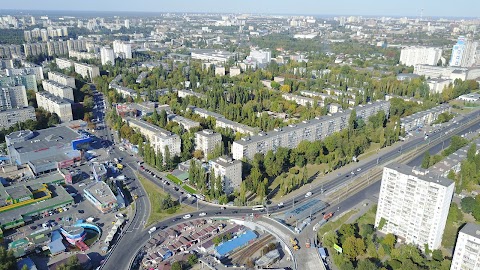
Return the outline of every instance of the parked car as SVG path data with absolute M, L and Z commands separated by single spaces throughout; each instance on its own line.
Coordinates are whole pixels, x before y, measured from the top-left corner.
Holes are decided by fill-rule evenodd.
M 312 192 L 308 192 L 305 194 L 305 198 L 307 198 L 311 196 L 312 194 Z
M 198 215 L 201 217 L 208 215 L 204 212 L 203 212 Z

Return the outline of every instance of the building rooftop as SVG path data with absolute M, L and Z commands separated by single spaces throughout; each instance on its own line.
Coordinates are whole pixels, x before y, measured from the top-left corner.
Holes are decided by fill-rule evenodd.
M 24 185 L 17 185 L 19 186 L 8 187 L 5 189 L 9 197 L 10 197 L 14 200 L 18 200 L 23 198 L 27 196 L 33 196 L 32 192 Z
M 223 167 L 227 167 L 235 165 L 240 163 L 241 165 L 242 161 L 238 160 L 235 160 L 228 156 L 224 156 L 226 155 L 219 157 L 213 161 L 211 161 L 217 164 L 218 164 Z
M 109 187 L 105 182 L 99 181 L 94 181 L 94 182 L 87 186 L 84 191 L 89 193 L 94 197 L 101 203 L 103 204 L 107 204 L 113 201 L 116 201 L 116 197 Z
M 178 135 L 154 125 L 142 120 L 129 117 L 127 117 L 124 119 L 128 122 L 141 127 L 142 128 L 154 133 L 163 137 L 167 137 L 178 136 Z
M 62 73 L 53 71 L 49 71 L 48 74 L 48 75 L 53 74 L 53 75 L 68 79 L 73 79 L 73 77 L 68 76 Z
M 459 231 L 462 233 L 475 237 L 480 239 L 480 225 L 478 224 L 472 223 L 468 223 Z
M 66 100 L 60 97 L 54 95 L 46 91 L 41 91 L 43 92 L 37 92 L 36 94 L 43 96 L 53 102 L 60 105 L 63 104 L 72 104 Z
M 206 129 L 196 132 L 196 134 L 206 137 L 211 137 L 218 136 L 219 133 L 217 133 L 212 130 L 208 129 Z
M 406 175 L 411 175 L 421 180 L 435 184 L 441 185 L 445 187 L 448 187 L 455 184 L 452 180 L 448 179 L 424 169 L 415 167 L 411 167 L 407 165 L 395 162 L 385 166 L 385 167 L 399 172 Z
M 45 149 L 63 144 L 63 145 L 68 144 L 77 139 L 83 138 L 84 137 L 72 129 L 68 127 L 64 126 L 59 126 L 57 127 L 52 127 L 47 129 L 39 130 L 33 132 L 33 137 L 24 141 L 13 143 L 13 147 L 15 148 L 17 152 L 22 153 Z M 24 131 L 14 132 L 6 136 L 11 137 L 14 138 L 23 132 L 32 132 L 28 130 Z

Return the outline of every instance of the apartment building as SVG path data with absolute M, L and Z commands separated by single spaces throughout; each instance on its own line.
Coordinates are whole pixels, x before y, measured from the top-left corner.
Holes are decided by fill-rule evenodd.
M 23 85 L 28 90 L 32 90 L 37 91 L 37 84 L 35 75 L 20 75 L 16 76 L 8 77 L 0 76 L 0 87 L 20 86 Z
M 438 48 L 430 47 L 414 46 L 412 47 L 408 47 L 402 48 L 400 56 L 400 63 L 409 66 L 414 66 L 419 64 L 430 65 L 437 65 L 437 64 L 442 56 L 442 49 Z
M 115 40 L 113 43 L 113 50 L 115 54 L 115 56 L 124 59 L 132 59 L 132 51 L 131 44 L 129 43 L 123 42 L 119 40 Z
M 18 86 L 0 87 L 0 110 L 4 110 L 18 108 L 22 108 L 29 105 L 28 104 L 26 90 L 25 86 L 22 85 Z
M 87 40 L 83 39 L 77 39 L 79 40 L 71 39 L 69 40 L 67 40 L 67 47 L 69 52 L 72 51 L 83 51 L 87 50 Z
M 225 63 L 229 61 L 230 59 L 234 59 L 236 58 L 236 54 L 231 52 L 218 50 L 208 49 L 192 49 L 191 52 L 191 58 L 194 59 L 205 61 L 213 63 Z
M 297 124 L 292 124 L 286 127 L 281 128 L 277 128 L 270 132 L 262 132 L 255 136 L 246 137 L 232 143 L 232 154 L 234 159 L 241 160 L 244 158 L 252 159 L 256 153 L 266 154 L 269 150 L 276 151 L 279 147 L 294 148 L 298 146 L 300 142 L 306 140 L 311 141 L 322 140 L 336 132 L 338 132 L 348 127 L 348 120 L 352 111 L 350 110 L 329 116 L 317 117 L 313 119 L 303 121 Z M 390 106 L 389 101 L 378 101 L 376 102 L 355 107 L 357 118 L 365 119 L 383 110 L 388 117 Z
M 211 161 L 210 162 L 212 171 L 215 177 L 220 177 L 221 179 L 223 190 L 227 195 L 233 193 L 235 189 L 239 189 L 242 182 L 242 162 L 239 160 L 234 160 L 230 157 L 226 156 L 223 156 Z
M 36 92 L 36 96 L 38 107 L 42 108 L 52 113 L 56 113 L 59 117 L 62 122 L 67 122 L 73 120 L 73 115 L 72 110 L 71 103 L 64 99 L 56 96 L 45 91 L 41 92 Z
M 196 97 L 200 99 L 206 99 L 206 95 L 189 90 L 184 89 L 182 90 L 177 90 L 177 93 L 178 97 L 183 98 L 187 97 L 188 96 L 192 96 Z
M 457 239 L 450 269 L 453 270 L 471 270 L 480 269 L 480 225 L 473 223 L 468 223 L 460 229 Z
M 224 116 L 217 113 L 211 112 L 204 109 L 195 107 L 194 106 L 190 106 L 186 109 L 192 110 L 192 112 L 204 118 L 211 117 L 213 117 L 216 121 L 216 128 L 223 128 L 230 129 L 235 132 L 240 132 L 238 133 L 253 135 L 257 133 L 257 129 L 250 127 L 246 125 L 242 124 L 226 119 Z
M 18 58 L 22 55 L 21 46 L 19 45 L 0 45 L 0 58 Z
M 195 150 L 201 150 L 203 153 L 205 157 L 213 151 L 215 147 L 222 143 L 222 135 L 211 130 L 207 129 L 203 130 L 195 133 Z
M 288 93 L 285 93 L 281 95 L 285 100 L 292 101 L 299 105 L 304 106 L 308 106 L 312 107 L 316 102 L 317 104 L 322 103 L 317 101 L 317 102 L 312 98 L 306 97 Z
M 195 128 L 200 128 L 200 123 L 181 116 L 179 115 L 173 114 L 169 114 L 167 115 L 167 119 L 170 123 L 170 121 L 177 123 L 185 129 L 188 130 Z
M 150 141 L 151 146 L 152 146 L 158 154 L 159 150 L 165 158 L 165 150 L 167 146 L 171 157 L 176 156 L 174 155 L 180 156 L 181 152 L 181 138 L 176 134 L 172 133 L 157 126 L 142 120 L 129 117 L 123 119 L 128 123 L 130 127 L 137 130 Z
M 459 36 L 457 42 L 452 49 L 452 53 L 449 65 L 453 67 L 470 67 L 474 65 L 476 61 L 475 59 L 478 46 L 478 42 L 469 37 Z
M 310 91 L 306 90 L 302 90 L 301 92 L 300 90 L 300 94 L 307 97 L 318 98 L 324 101 L 327 99 L 338 100 L 338 97 L 334 95 L 331 95 L 318 92 Z
M 7 76 L 11 77 L 14 76 L 31 75 L 35 75 L 36 80 L 39 81 L 44 80 L 43 69 L 41 66 L 35 66 L 37 65 L 30 67 L 19 68 L 7 69 L 5 71 Z
M 49 42 L 33 43 L 29 43 L 23 44 L 25 55 L 26 57 L 30 56 L 34 56 L 42 54 L 45 54 L 50 56 L 61 55 L 67 55 L 68 53 L 68 45 L 67 41 L 47 41 Z
M 454 182 L 446 178 L 429 173 L 429 171 L 394 162 L 384 167 L 375 222 L 375 227 L 382 233 L 393 233 L 406 243 L 416 245 L 423 250 L 427 243 L 430 250 L 437 249 L 441 246 L 441 242 L 454 190 Z
M 130 97 L 134 98 L 137 97 L 137 92 L 133 89 L 119 85 L 115 83 L 111 82 L 109 85 L 109 87 L 115 90 L 124 98 Z
M 271 51 L 261 50 L 257 50 L 253 49 L 255 50 L 251 50 L 249 56 L 247 57 L 247 61 L 253 61 L 259 64 L 269 64 L 271 60 Z
M 440 175 L 446 178 L 450 171 L 457 173 L 461 170 L 461 162 L 467 158 L 467 153 L 472 144 L 476 144 L 477 154 L 480 149 L 480 139 L 476 139 L 470 144 L 459 149 L 431 167 L 429 169 L 430 171 Z
M 406 117 L 400 118 L 401 127 L 407 132 L 426 126 L 431 125 L 435 121 L 436 121 L 438 117 L 441 113 L 450 112 L 451 108 L 450 104 L 445 103 L 425 111 L 422 111 Z
M 100 75 L 99 67 L 93 65 L 81 63 L 76 63 L 75 61 L 74 66 L 75 72 L 79 74 L 83 77 L 92 79 Z
M 108 47 L 102 47 L 100 51 L 102 65 L 111 64 L 113 67 L 115 64 L 115 55 L 113 49 Z
M 48 74 L 48 79 L 50 80 L 58 83 L 72 88 L 76 88 L 75 82 L 75 78 L 71 77 L 61 73 L 52 71 L 49 71 Z
M 18 108 L 12 109 L 0 110 L 0 127 L 9 129 L 12 126 L 16 125 L 18 123 L 24 122 L 28 120 L 31 120 L 36 121 L 35 109 L 33 107 L 29 106 L 29 107 Z
M 98 54 L 94 53 L 86 52 L 82 52 L 71 50 L 69 50 L 68 54 L 69 58 L 73 58 L 73 57 L 78 59 L 79 60 L 85 59 L 86 60 L 95 59 L 99 59 L 100 57 Z
M 73 104 L 74 100 L 73 88 L 70 87 L 56 82 L 57 81 L 49 80 L 43 80 L 42 83 L 43 89 L 48 92 L 58 97 L 62 98 L 71 103 Z
M 68 69 L 74 66 L 74 62 L 71 60 L 63 58 L 56 58 L 55 61 L 58 67 L 58 68 L 63 69 Z

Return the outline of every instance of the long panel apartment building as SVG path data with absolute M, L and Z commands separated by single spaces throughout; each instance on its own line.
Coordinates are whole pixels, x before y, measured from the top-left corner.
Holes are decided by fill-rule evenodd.
M 401 63 L 407 66 L 414 66 L 418 64 L 433 65 L 437 65 L 442 55 L 442 49 L 440 48 L 428 47 L 415 46 L 411 47 L 402 48 L 400 56 L 400 63 Z
M 467 223 L 460 231 L 458 235 L 452 260 L 451 270 L 473 270 L 480 269 L 480 225 L 473 223 Z
M 443 113 L 449 113 L 451 109 L 449 104 L 445 103 L 425 111 L 422 111 L 400 119 L 401 127 L 407 132 L 411 131 L 424 126 L 430 125 L 437 120 L 438 116 Z
M 33 107 L 29 106 L 28 107 L 11 109 L 1 110 L 0 111 L 0 127 L 5 128 L 9 128 L 12 126 L 16 125 L 18 123 L 24 122 L 28 120 L 32 120 L 35 121 L 36 119 L 35 110 Z
M 74 98 L 73 89 L 70 87 L 56 82 L 51 80 L 43 80 L 42 83 L 44 90 L 54 95 L 64 99 L 72 103 L 74 102 Z
M 64 99 L 49 93 L 50 92 L 43 91 L 38 93 L 37 91 L 36 96 L 38 107 L 42 108 L 52 113 L 56 113 L 59 117 L 62 122 L 67 122 L 73 120 L 73 115 L 72 110 L 71 103 Z
M 28 90 L 32 90 L 36 92 L 37 91 L 37 87 L 36 76 L 32 74 L 33 75 L 20 75 L 8 77 L 4 76 L 0 76 L 0 87 L 20 86 L 23 85 Z
M 74 66 L 75 72 L 81 75 L 82 77 L 92 79 L 96 77 L 100 76 L 100 74 L 99 67 L 93 65 L 82 63 L 76 63 L 75 61 Z
M 290 148 L 294 148 L 298 146 L 300 142 L 305 140 L 310 141 L 322 140 L 336 132 L 338 132 L 348 127 L 348 120 L 352 110 L 347 111 L 329 116 L 317 117 L 313 119 L 304 121 L 297 124 L 292 124 L 286 127 L 278 128 L 273 131 L 266 133 L 262 132 L 255 136 L 247 137 L 234 142 L 232 146 L 232 158 L 241 160 L 242 158 L 252 159 L 256 153 L 261 153 L 266 154 L 268 150 L 276 151 L 279 147 Z M 367 119 L 380 111 L 384 111 L 387 116 L 391 105 L 388 101 L 377 101 L 377 102 L 355 107 L 357 118 Z
M 225 118 L 223 115 L 216 113 L 200 108 L 192 106 L 189 106 L 188 109 L 190 110 L 194 113 L 201 116 L 203 118 L 213 117 L 216 121 L 216 127 L 219 128 L 224 128 L 233 130 L 234 132 L 238 132 L 244 134 L 254 135 L 258 132 L 257 129 L 248 126 Z
M 28 105 L 26 90 L 25 86 L 21 85 L 20 86 L 0 87 L 0 110 L 3 110 L 17 108 L 22 108 Z
M 72 88 L 76 88 L 75 82 L 75 78 L 71 77 L 61 73 L 57 72 L 50 71 L 49 73 L 48 71 L 48 79 L 52 81 L 54 81 L 58 83 Z
M 392 163 L 384 167 L 375 222 L 375 226 L 380 231 L 384 233 L 392 233 L 408 244 L 414 244 L 424 251 L 426 243 L 431 250 L 440 248 L 443 234 L 454 190 L 454 182 L 446 178 L 431 173 L 427 170 L 411 167 L 398 163 Z
M 149 140 L 151 145 L 155 149 L 155 153 L 156 152 L 160 151 L 165 158 L 165 150 L 167 146 L 171 157 L 181 154 L 181 139 L 178 135 L 142 120 L 129 117 L 126 117 L 124 120 L 134 129 L 136 129 Z

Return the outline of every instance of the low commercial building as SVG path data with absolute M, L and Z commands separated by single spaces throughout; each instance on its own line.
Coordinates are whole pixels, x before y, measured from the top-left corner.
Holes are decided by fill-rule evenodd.
M 305 140 L 310 141 L 322 140 L 336 132 L 338 132 L 348 127 L 348 120 L 351 114 L 351 110 L 344 111 L 331 116 L 317 117 L 313 119 L 303 121 L 297 124 L 292 124 L 286 127 L 281 128 L 277 128 L 270 132 L 262 132 L 255 136 L 247 137 L 241 139 L 234 142 L 232 146 L 232 154 L 234 159 L 241 160 L 244 158 L 252 159 L 256 153 L 266 154 L 269 150 L 276 151 L 279 147 L 292 148 L 297 147 L 300 142 Z M 388 116 L 390 105 L 389 101 L 378 101 L 370 104 L 360 105 L 355 108 L 357 117 L 365 120 L 381 111 L 385 112 L 385 115 Z
M 49 80 L 43 80 L 42 83 L 44 90 L 71 103 L 73 103 L 74 99 L 73 88 L 70 87 L 63 84 L 61 84 L 55 81 Z
M 480 94 L 476 93 L 472 93 L 468 94 L 465 94 L 458 97 L 457 99 L 462 101 L 469 102 L 476 102 L 480 101 Z
M 24 130 L 11 133 L 5 136 L 8 154 L 11 163 L 19 165 L 28 165 L 34 174 L 39 174 L 56 170 L 57 168 L 61 168 L 69 166 L 74 163 L 75 160 L 79 160 L 81 156 L 79 149 L 83 149 L 87 148 L 88 144 L 91 140 L 91 138 L 83 136 L 71 128 L 64 126 L 60 126 L 36 131 Z
M 18 123 L 24 122 L 28 120 L 31 120 L 36 121 L 35 109 L 33 107 L 30 106 L 26 107 L 13 109 L 1 110 L 0 113 L 0 127 L 6 128 L 10 128 L 10 127 L 15 125 Z
M 74 63 L 74 68 L 76 73 L 80 74 L 81 76 L 85 78 L 92 79 L 96 77 L 100 76 L 100 74 L 99 67 L 93 65 L 81 63 Z
M 241 69 L 238 67 L 230 67 L 229 73 L 230 71 L 230 77 L 232 77 L 237 76 L 241 74 Z
M 204 129 L 206 130 L 199 131 L 195 133 L 195 149 L 198 150 L 202 151 L 205 157 L 213 151 L 215 147 L 222 144 L 222 136 L 220 133 L 216 133 L 213 131 L 208 129 Z
M 99 163 L 94 163 L 92 167 L 92 169 L 93 175 L 96 181 L 105 181 L 107 178 L 107 170 L 103 164 Z
M 468 223 L 461 228 L 458 235 L 452 260 L 451 269 L 452 270 L 480 269 L 480 225 L 473 223 Z
M 407 132 L 426 126 L 430 125 L 437 120 L 438 116 L 443 113 L 450 112 L 451 108 L 449 104 L 445 103 L 428 110 L 419 112 L 409 116 L 400 119 L 401 127 Z
M 65 99 L 56 96 L 49 93 L 49 92 L 44 91 L 42 92 L 36 92 L 36 96 L 38 107 L 42 108 L 52 113 L 56 113 L 59 117 L 62 122 L 67 122 L 73 120 L 73 116 L 71 103 Z
M 168 148 L 171 157 L 176 156 L 174 155 L 180 156 L 181 152 L 181 139 L 178 135 L 163 129 L 159 127 L 142 120 L 129 117 L 126 117 L 124 120 L 134 129 L 136 129 L 149 140 L 151 145 L 154 149 L 156 153 L 160 152 L 165 158 L 166 149 Z
M 100 212 L 104 213 L 108 213 L 117 209 L 118 206 L 116 197 L 112 191 L 106 183 L 102 181 L 96 181 L 88 185 L 84 190 L 84 194 L 85 198 L 95 206 Z
M 226 119 L 223 115 L 216 113 L 200 108 L 195 107 L 190 105 L 187 109 L 191 110 L 194 113 L 204 118 L 213 117 L 216 121 L 216 128 L 223 128 L 230 129 L 235 132 L 240 132 L 238 133 L 253 135 L 257 133 L 258 133 L 257 129 L 250 127 L 246 125 L 242 124 Z
M 62 73 L 51 71 L 49 72 L 48 73 L 48 79 L 52 81 L 54 81 L 58 83 L 72 88 L 76 88 L 75 82 L 75 78 L 68 76 Z
M 242 180 L 242 162 L 238 160 L 234 160 L 230 157 L 226 156 L 223 156 L 211 161 L 210 160 L 212 170 L 215 177 L 220 177 L 222 182 L 223 190 L 226 194 L 230 194 L 234 192 L 234 190 L 240 188 Z

